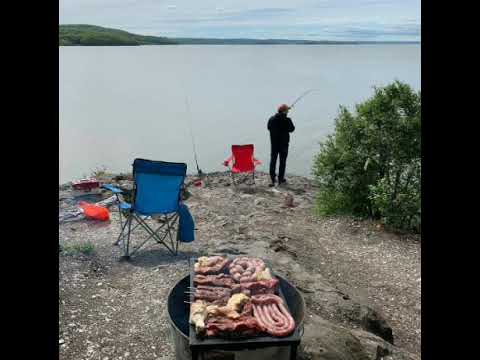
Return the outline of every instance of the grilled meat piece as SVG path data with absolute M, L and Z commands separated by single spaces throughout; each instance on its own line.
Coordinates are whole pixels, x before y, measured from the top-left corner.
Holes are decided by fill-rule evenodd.
M 205 321 L 207 314 L 207 303 L 203 301 L 199 300 L 191 304 L 189 322 L 195 326 L 195 330 L 197 334 L 202 334 L 206 331 L 205 325 Z
M 201 275 L 199 274 L 194 276 L 194 284 L 197 285 L 203 285 L 212 286 L 225 287 L 232 288 L 235 284 L 234 280 L 230 276 L 226 274 L 208 275 Z
M 213 274 L 211 275 L 218 274 L 226 268 L 230 261 L 229 259 L 219 256 L 213 256 L 211 257 L 199 257 L 194 265 L 195 274 L 208 275 Z
M 254 336 L 259 334 L 263 332 L 264 328 L 260 325 L 256 318 L 249 316 L 242 316 L 236 319 L 231 319 L 223 317 L 217 317 L 207 320 L 206 331 L 207 336 L 229 337 L 233 337 Z
M 218 300 L 224 299 L 228 300 L 231 295 L 231 289 L 219 287 L 207 286 L 200 285 L 195 288 L 194 296 L 195 300 L 204 300 L 208 302 L 212 302 Z

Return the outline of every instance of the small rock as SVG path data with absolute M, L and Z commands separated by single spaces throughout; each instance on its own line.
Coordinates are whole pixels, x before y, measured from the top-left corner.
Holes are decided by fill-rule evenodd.
M 256 198 L 254 201 L 254 205 L 257 206 L 261 206 L 266 205 L 266 202 L 264 198 Z
M 64 344 L 65 340 L 64 342 L 64 339 L 59 339 L 59 344 L 61 344 L 59 345 Z
M 293 200 L 293 196 L 290 194 L 289 193 L 286 197 L 285 202 L 285 206 L 289 207 L 293 207 L 294 205 Z

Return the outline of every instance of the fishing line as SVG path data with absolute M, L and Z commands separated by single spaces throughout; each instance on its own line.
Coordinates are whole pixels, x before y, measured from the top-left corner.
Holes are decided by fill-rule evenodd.
M 308 94 L 315 91 L 320 91 L 320 89 L 310 89 L 308 90 L 303 93 L 294 101 L 290 107 L 291 108 L 293 108 L 297 102 L 307 95 Z
M 186 97 L 185 95 L 186 109 L 187 107 L 188 116 L 187 114 L 188 120 L 190 133 L 194 154 L 194 158 L 196 165 L 198 174 L 200 177 L 203 173 L 198 164 L 198 160 L 195 141 L 193 131 L 191 120 L 191 113 L 187 95 Z
M 292 109 L 295 105 L 298 102 L 303 98 L 312 92 L 316 91 L 320 91 L 320 89 L 309 89 L 301 94 L 298 98 L 296 98 L 294 102 L 290 105 L 290 109 Z M 296 152 L 293 152 L 291 159 L 293 158 L 294 161 L 298 159 L 300 155 L 298 155 L 298 148 Z M 305 145 L 304 145 L 303 147 L 309 147 Z

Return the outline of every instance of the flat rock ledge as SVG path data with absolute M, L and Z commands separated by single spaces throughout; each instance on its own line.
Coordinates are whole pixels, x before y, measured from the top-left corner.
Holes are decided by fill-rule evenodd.
M 259 256 L 271 262 L 275 271 L 289 280 L 301 291 L 306 303 L 305 328 L 299 353 L 299 359 L 324 360 L 366 360 L 421 359 L 418 355 L 403 347 L 396 346 L 397 336 L 379 307 L 347 287 L 332 283 L 324 274 L 329 265 L 321 266 L 326 253 L 322 245 L 322 238 L 328 237 L 328 226 L 338 229 L 346 221 L 320 220 L 313 215 L 315 187 L 312 181 L 306 178 L 294 176 L 288 177 L 288 185 L 268 189 L 268 176 L 264 173 L 256 174 L 255 185 L 250 184 L 251 177 L 240 177 L 235 187 L 228 173 L 212 173 L 205 176 L 202 187 L 193 186 L 194 177 L 189 175 L 186 181 L 188 189 L 185 202 L 189 207 L 196 221 L 196 240 L 190 244 L 181 244 L 179 258 L 181 262 L 174 265 L 176 277 L 185 276 L 188 271 L 186 259 L 190 256 L 221 254 Z M 100 274 L 102 268 L 108 269 L 99 280 L 121 289 L 116 279 L 127 287 L 142 286 L 143 292 L 148 286 L 151 276 L 162 277 L 164 265 L 154 257 L 169 257 L 161 253 L 146 250 L 129 264 L 119 262 L 120 251 L 110 245 L 118 228 L 118 213 L 111 206 L 112 220 L 98 229 L 92 228 L 91 221 L 80 218 L 60 225 L 60 245 L 64 246 L 86 239 L 95 244 L 95 254 L 90 256 L 70 256 L 60 253 L 62 273 L 60 277 L 61 292 L 60 319 L 61 337 L 69 336 L 71 345 L 61 344 L 60 359 L 93 358 L 104 359 L 102 352 L 90 344 L 90 352 L 76 341 L 69 328 L 67 314 L 75 296 L 81 297 L 82 291 L 89 286 L 71 285 L 77 277 L 76 272 L 85 271 L 85 263 L 91 268 L 93 259 Z M 153 358 L 174 359 L 173 350 L 165 339 L 165 351 L 157 357 L 147 354 L 134 357 L 134 350 L 122 350 L 121 340 L 113 340 L 112 346 L 118 350 L 119 357 L 108 358 L 126 358 L 125 352 L 132 353 L 131 358 L 148 359 Z M 131 176 L 124 175 L 105 175 L 101 180 L 128 190 L 132 188 Z M 60 212 L 72 209 L 70 184 L 59 186 Z M 120 319 L 117 324 L 110 324 L 111 339 L 115 339 L 131 325 Z M 158 291 L 158 299 L 146 306 L 153 307 L 166 301 L 167 290 Z M 356 236 L 372 224 L 361 224 L 362 230 L 349 229 L 347 234 Z M 82 299 L 94 306 L 92 296 Z M 165 286 L 172 286 L 172 281 L 162 280 Z M 88 329 L 89 319 L 81 320 Z M 135 323 L 134 327 L 141 328 L 143 323 Z M 136 311 L 131 303 L 129 311 Z M 101 194 L 105 198 L 110 195 L 105 192 Z M 126 283 L 127 279 L 137 284 Z

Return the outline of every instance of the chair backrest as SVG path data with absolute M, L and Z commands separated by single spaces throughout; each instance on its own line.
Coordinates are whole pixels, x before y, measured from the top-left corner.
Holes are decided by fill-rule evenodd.
M 136 158 L 133 164 L 133 174 L 135 185 L 134 201 L 133 202 L 135 211 L 147 215 L 172 213 L 178 210 L 181 194 L 181 190 L 186 176 L 187 166 L 185 163 L 175 163 L 159 161 L 146 160 Z
M 234 160 L 233 166 L 239 170 L 243 172 L 249 172 L 255 169 L 253 160 L 254 152 L 254 144 L 248 144 L 246 145 L 232 145 L 232 153 Z

